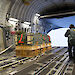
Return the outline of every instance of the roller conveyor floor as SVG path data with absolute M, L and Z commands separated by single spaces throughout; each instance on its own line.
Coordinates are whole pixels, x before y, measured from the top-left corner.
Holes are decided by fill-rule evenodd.
M 11 56 L 12 53 L 13 55 L 13 52 L 9 54 L 12 59 L 10 59 L 8 58 L 7 60 L 3 60 L 5 61 L 5 64 L 2 60 L 0 63 L 0 75 L 14 75 L 12 74 L 17 75 L 74 75 L 75 73 L 75 69 L 74 71 L 75 67 L 75 64 L 71 61 L 69 61 L 68 56 L 67 48 L 53 48 L 52 50 L 48 51 L 44 54 L 40 55 L 36 57 L 30 58 L 22 58 L 12 57 L 15 55 Z M 15 64 L 12 64 L 13 63 Z M 12 65 L 9 65 L 10 64 Z M 7 65 L 9 66 L 6 66 Z M 4 66 L 6 67 L 3 67 Z

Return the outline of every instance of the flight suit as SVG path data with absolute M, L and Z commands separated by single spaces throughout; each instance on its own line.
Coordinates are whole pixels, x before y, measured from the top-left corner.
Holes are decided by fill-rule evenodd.
M 72 57 L 75 61 L 75 46 L 72 46 L 69 41 L 69 37 L 68 36 L 70 35 L 70 29 L 68 29 L 65 34 L 65 37 L 68 37 L 68 48 L 69 55 L 69 59 L 72 59 Z M 73 49 L 73 57 L 72 54 L 72 47 Z

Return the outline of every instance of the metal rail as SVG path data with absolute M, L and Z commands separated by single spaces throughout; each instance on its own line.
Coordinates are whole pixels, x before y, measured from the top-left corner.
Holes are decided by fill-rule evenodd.
M 66 74 L 69 75 L 67 74 L 72 75 L 73 69 L 74 69 L 74 65 L 72 61 L 68 62 L 67 66 L 63 74 L 64 75 Z
M 31 58 L 24 58 L 26 59 L 21 59 L 21 60 L 10 63 L 6 65 L 1 66 L 0 69 L 11 66 L 17 64 L 22 61 L 24 61 L 29 59 Z
M 74 15 L 75 13 L 75 11 L 71 12 L 68 12 L 56 14 L 46 15 L 38 17 L 41 18 L 47 18 L 50 17 L 48 18 L 53 17 L 61 16 L 68 15 Z
M 0 55 L 4 53 L 13 46 L 13 44 L 11 45 L 7 48 L 0 52 Z
M 58 59 L 59 57 L 62 56 L 62 55 L 58 55 L 55 57 L 39 70 L 35 73 L 35 75 L 39 75 L 44 69 L 48 68 L 49 65 L 51 65 L 55 60 Z M 59 63 L 62 63 L 60 61 L 64 59 L 67 58 L 66 61 L 68 61 L 68 58 L 67 58 L 68 55 L 65 55 L 67 51 L 64 52 L 63 55 L 65 55 L 59 62 Z M 58 65 L 58 63 L 52 68 L 55 69 L 55 66 Z M 63 49 L 59 50 L 58 52 L 61 51 Z M 51 71 L 49 73 L 51 72 Z M 63 48 L 64 49 L 64 48 Z M 56 53 L 57 53 L 57 52 Z M 48 74 L 47 75 L 48 75 Z
M 67 63 L 68 59 L 67 55 L 65 55 L 55 66 L 45 75 L 48 75 L 52 74 L 53 69 L 55 72 L 53 75 L 61 75 L 59 74 L 64 65 Z M 55 69 L 55 67 L 59 64 L 61 64 L 61 62 L 60 61 L 61 61 L 65 58 L 66 58 L 60 67 L 59 69 Z
M 18 64 L 19 62 L 25 61 L 25 60 L 28 60 L 28 59 L 34 59 L 34 57 L 33 58 L 28 58 L 27 56 L 26 58 L 23 59 L 20 59 L 19 57 L 15 59 L 18 59 L 17 61 L 11 63 L 0 67 L 0 70 L 1 68 L 5 68 L 5 67 L 11 66 L 11 65 Z M 8 60 L 1 61 L 1 64 L 3 62 L 11 60 L 12 61 L 12 59 L 8 59 Z M 56 48 L 53 48 L 52 50 L 56 49 Z M 39 55 L 39 58 L 41 55 Z M 20 59 L 20 60 L 19 60 Z
M 23 58 L 19 60 L 14 61 L 12 63 L 9 63 L 0 67 L 0 69 L 6 68 L 5 67 L 13 66 L 20 63 L 20 62 L 23 62 L 29 59 L 32 59 L 32 58 L 24 58 L 24 59 Z M 46 65 L 43 66 L 41 69 L 36 72 L 35 75 L 38 75 L 39 73 L 42 72 L 44 69 L 48 67 L 48 65 L 50 65 L 52 62 L 54 62 L 57 58 L 59 58 L 60 56 L 62 56 L 62 55 L 58 55 L 52 59 L 51 61 L 48 62 Z M 64 49 L 64 48 L 60 49 L 58 51 L 56 51 L 56 54 L 57 54 L 57 52 L 59 53 L 60 52 L 62 51 L 62 49 Z M 64 52 L 63 55 L 65 55 L 67 51 Z M 66 56 L 64 57 L 65 58 Z M 11 60 L 11 61 L 13 61 Z M 54 49 L 53 49 L 54 50 Z M 41 55 L 40 55 L 41 56 Z M 59 56 L 59 57 L 58 56 Z M 34 58 L 33 58 L 34 59 Z M 9 60 L 9 59 L 8 59 Z M 6 61 L 6 60 L 5 60 Z M 18 71 L 17 72 L 18 72 Z

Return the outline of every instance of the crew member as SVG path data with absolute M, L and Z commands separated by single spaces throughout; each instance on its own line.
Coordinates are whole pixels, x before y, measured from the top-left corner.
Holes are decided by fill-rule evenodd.
M 75 61 L 75 47 L 71 45 L 70 40 L 69 42 L 70 36 L 69 38 L 70 33 L 70 29 L 74 28 L 74 25 L 72 24 L 68 27 L 71 28 L 67 30 L 65 34 L 65 37 L 68 37 L 68 46 L 69 58 L 71 60 L 72 60 L 74 55 L 74 63 Z M 73 49 L 73 56 L 72 53 L 72 47 Z

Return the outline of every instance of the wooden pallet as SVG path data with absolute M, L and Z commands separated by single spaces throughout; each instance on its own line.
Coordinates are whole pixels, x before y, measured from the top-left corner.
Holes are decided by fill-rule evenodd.
M 51 44 L 43 44 L 39 46 L 38 45 L 32 46 L 26 46 L 24 45 L 20 46 L 16 46 L 16 56 L 25 57 L 31 57 L 36 56 L 42 53 L 45 53 L 46 51 L 51 49 Z

